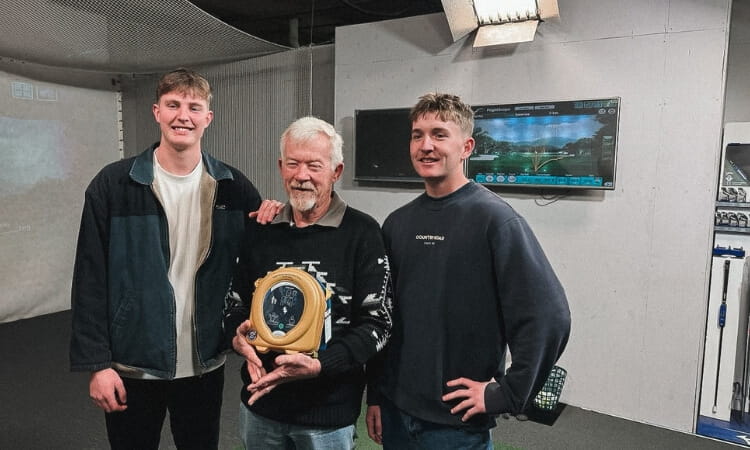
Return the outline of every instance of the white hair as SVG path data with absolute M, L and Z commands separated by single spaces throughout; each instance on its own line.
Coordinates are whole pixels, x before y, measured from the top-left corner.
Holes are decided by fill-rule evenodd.
M 343 163 L 343 155 L 342 151 L 343 141 L 342 137 L 338 134 L 333 126 L 327 122 L 312 116 L 307 116 L 298 119 L 291 123 L 283 133 L 280 139 L 280 147 L 281 157 L 284 158 L 285 146 L 288 141 L 301 142 L 305 142 L 315 137 L 320 133 L 328 137 L 330 144 L 330 157 L 333 170 L 339 165 Z

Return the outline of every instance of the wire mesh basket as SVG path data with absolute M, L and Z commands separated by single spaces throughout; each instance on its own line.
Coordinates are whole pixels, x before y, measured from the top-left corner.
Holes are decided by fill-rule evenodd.
M 536 408 L 543 410 L 553 410 L 557 407 L 566 376 L 567 372 L 564 368 L 558 366 L 554 366 L 551 371 L 541 390 L 534 399 L 533 403 Z

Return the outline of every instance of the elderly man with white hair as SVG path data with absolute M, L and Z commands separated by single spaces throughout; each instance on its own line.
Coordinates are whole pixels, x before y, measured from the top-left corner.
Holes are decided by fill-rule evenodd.
M 321 349 L 311 352 L 288 352 L 257 345 L 256 330 L 260 325 L 247 319 L 240 324 L 233 339 L 233 346 L 246 360 L 240 372 L 244 383 L 240 413 L 240 433 L 246 448 L 269 449 L 354 449 L 354 425 L 360 412 L 365 380 L 364 364 L 383 347 L 388 339 L 391 325 L 390 274 L 379 224 L 370 216 L 346 205 L 333 189 L 343 170 L 342 139 L 331 125 L 317 118 L 305 117 L 294 121 L 281 136 L 279 168 L 289 201 L 270 224 L 259 225 L 250 231 L 240 263 L 242 282 L 234 286 L 246 306 L 234 314 L 246 319 L 258 295 L 253 296 L 251 283 L 279 268 L 298 268 L 312 276 L 330 294 L 330 308 L 326 317 Z M 262 320 L 273 324 L 273 336 L 291 336 L 292 328 L 303 326 L 298 322 L 300 306 L 289 303 L 291 311 L 283 308 L 264 313 Z M 275 297 L 266 295 L 262 308 L 273 308 Z

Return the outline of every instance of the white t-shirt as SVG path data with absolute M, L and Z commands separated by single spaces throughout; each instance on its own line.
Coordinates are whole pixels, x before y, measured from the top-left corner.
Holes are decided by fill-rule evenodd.
M 173 288 L 176 307 L 176 315 L 177 361 L 175 378 L 189 377 L 200 373 L 196 369 L 193 324 L 195 297 L 195 276 L 199 259 L 198 248 L 201 216 L 200 199 L 200 181 L 203 170 L 203 164 L 201 160 L 192 172 L 184 176 L 171 174 L 160 166 L 155 153 L 154 158 L 154 168 L 155 186 L 166 214 L 169 231 L 170 263 L 168 277 Z

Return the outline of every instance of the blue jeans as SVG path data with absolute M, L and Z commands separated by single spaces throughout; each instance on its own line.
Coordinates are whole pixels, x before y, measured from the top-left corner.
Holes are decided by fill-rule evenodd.
M 433 423 L 416 418 L 401 411 L 387 399 L 383 399 L 380 406 L 383 435 L 383 450 L 491 450 L 493 446 L 489 429 L 474 430 Z
M 341 450 L 354 450 L 354 441 L 355 429 L 354 425 L 337 428 L 319 428 L 287 424 L 268 419 L 251 412 L 244 404 L 240 404 L 239 422 L 240 436 L 246 450 L 256 449 L 261 450 L 281 449 L 286 450 L 328 450 L 332 449 Z

